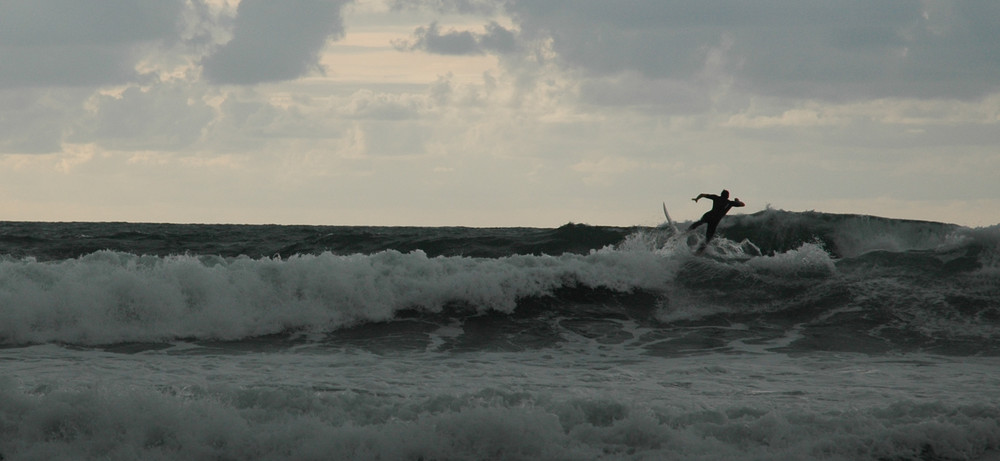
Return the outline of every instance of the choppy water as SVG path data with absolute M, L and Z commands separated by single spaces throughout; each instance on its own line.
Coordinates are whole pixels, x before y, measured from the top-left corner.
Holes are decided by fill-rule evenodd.
M 692 255 L 698 234 L 676 236 L 672 228 L 611 228 L 570 224 L 556 229 L 405 228 L 127 224 L 123 223 L 0 223 L 0 453 L 7 459 L 595 459 L 1000 459 L 1000 226 L 972 229 L 952 225 L 859 216 L 771 211 L 727 217 L 706 256 Z

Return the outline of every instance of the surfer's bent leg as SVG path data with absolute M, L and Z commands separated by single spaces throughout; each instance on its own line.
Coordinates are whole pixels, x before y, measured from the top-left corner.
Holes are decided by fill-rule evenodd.
M 710 223 L 711 221 L 709 218 L 710 213 L 705 213 L 700 219 L 689 226 L 688 231 L 692 230 L 698 227 L 703 224 Z

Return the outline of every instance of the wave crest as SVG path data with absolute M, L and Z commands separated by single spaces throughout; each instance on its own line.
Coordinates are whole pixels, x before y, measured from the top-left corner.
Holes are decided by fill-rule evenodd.
M 604 250 L 585 255 L 540 256 L 518 255 L 495 259 L 460 257 L 428 257 L 422 250 L 405 253 L 391 250 L 369 255 L 338 255 L 327 253 L 279 258 L 224 258 L 181 255 L 164 257 L 135 255 L 105 250 L 75 259 L 44 263 L 30 259 L 0 262 L 0 336 L 4 343 L 68 342 L 78 344 L 102 344 L 126 341 L 158 341 L 179 338 L 235 339 L 293 330 L 328 331 L 361 323 L 391 320 L 400 311 L 414 309 L 437 313 L 450 304 L 467 305 L 478 311 L 513 312 L 519 299 L 549 295 L 559 288 L 583 287 L 621 291 L 661 288 L 672 269 L 658 256 Z

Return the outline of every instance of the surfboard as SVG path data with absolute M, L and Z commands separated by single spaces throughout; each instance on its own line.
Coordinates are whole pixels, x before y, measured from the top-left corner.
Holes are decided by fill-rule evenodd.
M 670 227 L 674 232 L 675 235 L 680 233 L 678 229 L 673 221 L 670 216 L 664 201 L 663 204 L 663 212 L 666 218 L 667 222 Z

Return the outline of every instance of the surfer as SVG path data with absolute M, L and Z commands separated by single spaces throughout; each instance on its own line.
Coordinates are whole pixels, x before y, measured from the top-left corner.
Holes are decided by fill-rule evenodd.
M 692 199 L 695 202 L 702 198 L 710 198 L 713 202 L 712 209 L 704 214 L 701 219 L 693 223 L 688 229 L 688 231 L 692 230 L 703 224 L 707 224 L 707 228 L 705 241 L 698 250 L 699 253 L 705 249 L 709 241 L 713 238 L 716 228 L 721 220 L 732 207 L 742 207 L 746 205 L 737 198 L 733 200 L 729 200 L 729 190 L 723 190 L 720 195 L 708 194 L 703 193 Z

